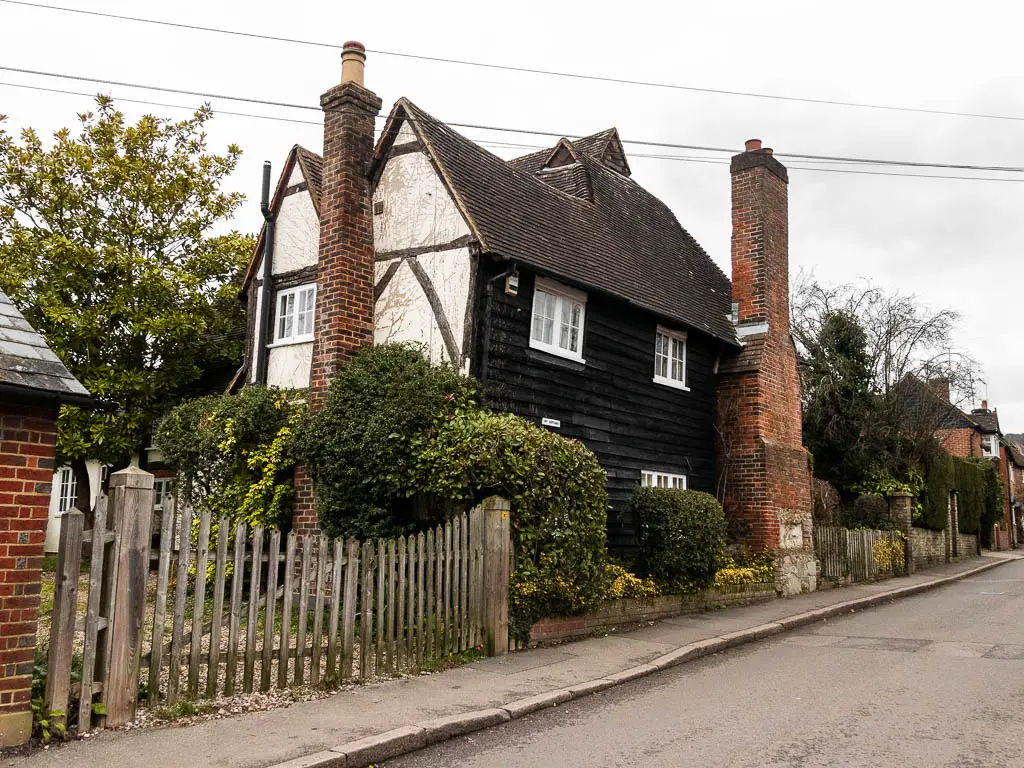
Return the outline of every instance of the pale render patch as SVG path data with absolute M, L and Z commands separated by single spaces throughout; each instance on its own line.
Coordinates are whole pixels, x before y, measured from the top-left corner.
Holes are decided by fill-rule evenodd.
M 270 348 L 269 353 L 267 372 L 267 385 L 285 388 L 304 388 L 309 386 L 311 366 L 313 351 L 313 341 Z

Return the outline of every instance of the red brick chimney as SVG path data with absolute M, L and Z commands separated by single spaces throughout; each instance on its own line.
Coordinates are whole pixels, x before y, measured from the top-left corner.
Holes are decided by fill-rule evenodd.
M 371 188 L 367 173 L 373 153 L 375 120 L 382 105 L 380 98 L 364 87 L 365 48 L 361 43 L 350 41 L 343 46 L 341 83 L 320 97 L 324 115 L 323 172 L 320 205 L 320 232 L 314 344 L 309 393 L 310 407 L 317 407 L 323 403 L 330 380 L 358 348 L 373 341 L 373 317 L 374 253 Z M 302 467 L 297 467 L 295 474 L 296 497 L 292 528 L 299 532 L 317 530 L 317 516 L 311 481 Z
M 363 86 L 365 48 L 360 42 L 346 42 L 342 54 L 342 82 L 321 96 L 324 119 L 323 177 L 320 205 L 320 233 L 314 350 L 311 373 L 310 399 L 313 406 L 322 401 L 330 380 L 341 365 L 348 361 L 355 350 L 373 341 L 373 306 L 374 251 L 371 189 L 367 173 L 373 152 L 375 119 L 381 108 L 381 99 Z
M 790 334 L 788 244 L 788 171 L 758 139 L 747 140 L 745 151 L 732 158 L 732 296 L 737 336 L 744 348 L 735 354 L 724 356 L 719 369 L 718 428 L 719 494 L 728 516 L 737 523 L 749 546 L 757 550 L 776 549 L 780 589 L 787 593 L 815 589 L 817 571 L 811 544 L 811 480 L 807 453 L 802 445 L 802 423 L 796 350 Z

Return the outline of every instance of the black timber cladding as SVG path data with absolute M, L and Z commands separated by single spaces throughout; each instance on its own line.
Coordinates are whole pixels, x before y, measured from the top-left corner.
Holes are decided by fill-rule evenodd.
M 635 551 L 637 529 L 627 510 L 629 496 L 646 469 L 687 475 L 689 488 L 714 493 L 716 482 L 714 428 L 716 397 L 714 362 L 721 344 L 704 333 L 687 331 L 687 392 L 653 382 L 657 317 L 597 291 L 588 293 L 583 342 L 585 365 L 529 348 L 534 276 L 520 267 L 520 286 L 518 296 L 505 295 L 502 281 L 495 283 L 486 396 L 490 407 L 515 413 L 539 425 L 543 417 L 560 420 L 556 433 L 580 440 L 596 454 L 608 475 L 608 489 L 612 511 L 609 518 L 609 546 L 614 553 L 627 557 Z M 509 265 L 481 261 L 481 282 L 501 272 Z M 473 371 L 479 376 L 481 339 L 478 340 Z M 669 329 L 688 331 L 677 324 L 662 322 Z M 482 297 L 478 302 L 482 313 L 486 303 Z

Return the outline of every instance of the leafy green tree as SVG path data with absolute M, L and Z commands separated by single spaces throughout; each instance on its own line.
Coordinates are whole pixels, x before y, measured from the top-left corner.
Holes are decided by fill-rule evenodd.
M 100 412 L 63 407 L 58 440 L 58 458 L 75 466 L 81 500 L 89 488 L 83 466 L 88 457 L 121 466 L 140 449 L 154 422 L 211 364 L 241 358 L 241 341 L 236 331 L 245 323 L 235 297 L 240 272 L 254 244 L 251 238 L 234 231 L 213 236 L 211 229 L 233 216 L 244 196 L 222 191 L 223 182 L 236 166 L 242 150 L 231 144 L 224 155 L 209 154 L 204 127 L 213 115 L 208 104 L 186 119 L 176 122 L 147 115 L 130 125 L 108 97 L 98 96 L 96 111 L 79 115 L 80 130 L 61 129 L 47 144 L 31 128 L 21 132 L 19 141 L 0 128 L 0 284 L 81 382 L 110 407 Z
M 825 315 L 815 337 L 808 340 L 802 375 L 803 398 L 805 403 L 803 419 L 804 441 L 814 456 L 816 474 L 845 490 L 861 479 L 878 456 L 875 434 L 871 424 L 873 400 L 871 388 L 872 379 L 865 331 L 853 315 L 842 311 L 833 311 Z

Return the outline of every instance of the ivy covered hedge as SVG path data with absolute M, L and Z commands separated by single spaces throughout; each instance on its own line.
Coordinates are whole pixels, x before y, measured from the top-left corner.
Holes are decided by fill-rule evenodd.
M 287 524 L 291 520 L 294 498 L 293 473 L 294 464 L 293 441 L 303 422 L 305 410 L 290 392 L 250 385 L 237 393 L 196 398 L 182 403 L 163 419 L 155 436 L 155 444 L 184 480 L 175 492 L 179 500 L 211 509 L 215 516 L 223 514 L 233 520 L 268 526 Z
M 925 455 L 925 486 L 921 494 L 921 517 L 915 520 L 915 525 L 936 530 L 946 529 L 949 498 L 951 491 L 957 491 L 958 526 L 961 533 L 980 535 L 983 545 L 991 545 L 991 527 L 1003 517 L 1003 485 L 999 475 L 997 462 L 992 459 L 952 457 L 936 443 Z
M 605 474 L 594 455 L 579 442 L 552 433 L 513 415 L 492 413 L 478 404 L 476 381 L 447 365 L 430 364 L 416 345 L 388 344 L 363 348 L 332 382 L 324 409 L 312 414 L 298 444 L 298 454 L 313 479 L 321 524 L 330 535 L 387 536 L 415 531 L 496 494 L 511 500 L 515 568 L 511 581 L 510 625 L 514 635 L 522 639 L 536 620 L 544 616 L 579 613 L 603 599 L 611 581 L 606 564 L 606 529 L 608 504 Z

